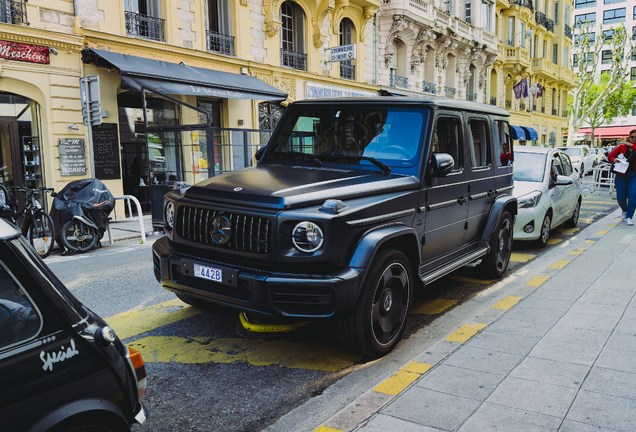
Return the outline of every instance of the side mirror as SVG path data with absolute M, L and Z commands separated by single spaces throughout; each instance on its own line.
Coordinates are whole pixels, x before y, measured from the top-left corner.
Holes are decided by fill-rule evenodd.
M 256 151 L 256 152 L 254 157 L 257 163 L 259 162 L 263 154 L 265 153 L 267 146 L 265 146 Z
M 562 175 L 558 175 L 556 181 L 556 186 L 565 186 L 570 185 L 574 183 L 573 181 L 570 177 Z
M 433 154 L 431 161 L 431 170 L 434 175 L 442 177 L 450 173 L 453 169 L 454 165 L 454 161 L 453 157 L 449 154 L 443 153 Z

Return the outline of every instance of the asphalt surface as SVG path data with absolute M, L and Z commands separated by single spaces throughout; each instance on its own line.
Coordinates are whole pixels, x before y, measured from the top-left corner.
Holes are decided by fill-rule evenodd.
M 142 351 L 148 373 L 148 395 L 144 402 L 151 415 L 144 430 L 161 431 L 208 430 L 221 431 L 259 431 L 308 401 L 320 403 L 320 411 L 329 412 L 329 402 L 319 396 L 328 390 L 333 403 L 351 397 L 368 383 L 385 374 L 416 350 L 433 343 L 481 304 L 492 282 L 476 278 L 473 269 L 465 268 L 428 286 L 426 290 L 417 294 L 414 310 L 421 313 L 412 313 L 403 340 L 392 354 L 381 360 L 371 360 L 348 352 L 334 344 L 334 337 L 328 325 L 313 324 L 293 333 L 277 334 L 250 333 L 242 327 L 236 311 L 222 308 L 203 312 L 176 302 L 173 294 L 162 289 L 156 281 L 152 272 L 151 244 L 156 238 L 150 237 L 145 245 L 136 240 L 121 241 L 84 254 L 63 257 L 58 249 L 45 261 L 80 300 L 110 323 L 126 343 Z M 555 241 L 545 249 L 538 249 L 529 244 L 516 242 L 508 274 L 516 272 L 566 243 L 582 229 L 616 208 L 611 198 L 604 204 L 586 189 L 579 226 L 573 230 L 556 229 L 550 238 Z M 163 308 L 151 309 L 157 304 L 166 304 Z M 343 380 L 349 373 L 352 378 Z

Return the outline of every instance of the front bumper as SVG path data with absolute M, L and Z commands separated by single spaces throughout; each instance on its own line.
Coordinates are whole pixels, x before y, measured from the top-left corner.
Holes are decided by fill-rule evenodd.
M 155 275 L 157 279 L 165 289 L 245 311 L 280 319 L 311 318 L 325 318 L 333 315 L 339 310 L 350 308 L 356 304 L 365 269 L 346 268 L 331 274 L 305 274 L 276 272 L 251 267 L 239 266 L 196 256 L 177 251 L 166 236 L 153 243 L 153 259 Z M 193 266 L 195 263 L 223 270 L 223 282 L 215 282 L 194 276 Z
M 540 236 L 541 228 L 546 211 L 540 203 L 537 207 L 518 209 L 518 212 L 514 227 L 514 240 L 529 241 L 537 240 Z M 534 228 L 532 232 L 528 233 L 524 229 L 528 224 L 532 224 Z

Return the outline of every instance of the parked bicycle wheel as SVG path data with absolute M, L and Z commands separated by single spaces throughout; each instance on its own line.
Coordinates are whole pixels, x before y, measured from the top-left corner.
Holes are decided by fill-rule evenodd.
M 63 247 L 72 252 L 85 252 L 94 248 L 98 241 L 98 233 L 94 228 L 76 219 L 66 222 L 62 227 L 60 237 Z
M 27 231 L 27 237 L 30 243 L 42 258 L 46 258 L 51 252 L 54 244 L 55 234 L 54 224 L 50 215 L 42 211 L 38 211 L 34 217 L 35 227 L 32 222 L 30 222 Z

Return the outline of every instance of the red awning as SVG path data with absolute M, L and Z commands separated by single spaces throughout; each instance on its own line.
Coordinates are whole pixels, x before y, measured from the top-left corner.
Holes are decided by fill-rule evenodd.
M 627 138 L 631 130 L 636 129 L 636 126 L 632 125 L 630 126 L 616 126 L 596 128 L 594 131 L 595 138 Z M 580 128 L 577 133 L 586 134 L 591 134 L 591 128 Z M 567 131 L 565 131 L 563 135 L 567 136 Z

